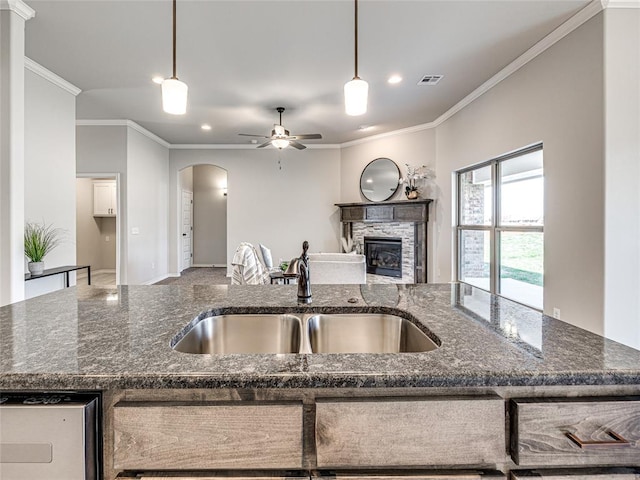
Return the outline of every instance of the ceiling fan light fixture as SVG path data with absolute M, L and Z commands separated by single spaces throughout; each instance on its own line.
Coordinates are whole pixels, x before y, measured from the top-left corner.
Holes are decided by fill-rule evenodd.
M 285 148 L 289 146 L 290 141 L 286 139 L 275 139 L 271 142 L 274 147 L 281 149 Z
M 172 77 L 163 80 L 161 85 L 162 89 L 162 98 L 163 110 L 167 113 L 177 115 L 181 115 L 186 113 L 188 91 L 188 87 L 185 83 L 178 80 L 176 72 L 176 24 L 177 0 L 173 0 L 173 16 L 172 14 L 173 27 L 172 31 L 173 37 L 173 73 Z
M 177 115 L 181 115 L 186 113 L 188 90 L 188 86 L 176 78 L 167 78 L 162 83 L 162 98 L 163 110 L 167 113 Z
M 356 77 L 344 85 L 345 107 L 346 115 L 355 116 L 361 115 L 367 112 L 368 88 L 368 83 L 360 78 Z

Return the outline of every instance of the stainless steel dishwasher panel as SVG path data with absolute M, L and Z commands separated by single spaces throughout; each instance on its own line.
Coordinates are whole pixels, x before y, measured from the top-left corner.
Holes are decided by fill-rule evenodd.
M 12 396 L 1 394 L 5 401 L 0 406 L 0 479 L 7 480 L 45 479 L 50 480 L 96 480 L 98 475 L 97 426 L 97 398 L 86 395 L 30 396 L 19 394 Z

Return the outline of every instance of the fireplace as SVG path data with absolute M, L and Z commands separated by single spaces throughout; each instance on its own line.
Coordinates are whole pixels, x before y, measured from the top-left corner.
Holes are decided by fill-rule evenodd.
M 368 237 L 364 236 L 364 247 L 366 259 L 367 273 L 386 276 L 402 278 L 402 239 L 393 237 Z

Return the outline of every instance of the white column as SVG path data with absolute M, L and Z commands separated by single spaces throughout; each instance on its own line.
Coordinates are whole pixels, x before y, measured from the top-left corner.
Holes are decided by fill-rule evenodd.
M 24 255 L 23 242 L 24 220 L 24 128 L 25 90 L 24 86 L 25 22 L 35 15 L 35 11 L 20 0 L 0 0 L 0 305 L 4 305 L 24 299 Z

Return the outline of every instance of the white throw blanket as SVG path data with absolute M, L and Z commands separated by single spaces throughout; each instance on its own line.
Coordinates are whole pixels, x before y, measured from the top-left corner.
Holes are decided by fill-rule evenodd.
M 266 284 L 269 279 L 269 273 L 261 262 L 255 249 L 252 244 L 243 242 L 237 248 L 232 261 L 232 284 L 237 285 L 255 285 Z

